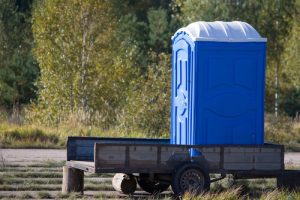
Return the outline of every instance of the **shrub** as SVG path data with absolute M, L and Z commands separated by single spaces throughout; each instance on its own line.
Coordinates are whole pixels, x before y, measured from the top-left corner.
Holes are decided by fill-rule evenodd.
M 1 146 L 8 147 L 18 146 L 18 144 L 19 144 L 24 147 L 29 146 L 27 147 L 42 146 L 57 145 L 59 142 L 59 136 L 54 134 L 45 133 L 45 132 L 39 129 L 25 126 L 21 127 L 12 126 L 10 127 L 0 127 L 0 132 Z
M 119 119 L 121 130 L 124 130 L 128 132 L 137 132 L 139 131 L 149 136 L 162 136 L 166 133 L 169 133 L 170 121 L 170 93 L 171 95 L 170 86 L 171 88 L 170 81 L 171 76 L 170 61 L 170 55 L 166 54 L 158 54 L 152 53 L 153 60 L 157 60 L 157 63 L 151 63 L 148 71 L 145 77 L 139 80 L 139 82 L 135 82 L 132 86 L 131 92 L 126 100 L 126 103 L 119 117 Z
M 300 135 L 298 131 L 293 127 L 295 127 L 295 123 L 292 118 L 282 115 L 277 117 L 273 116 L 275 115 L 267 114 L 265 118 L 265 140 L 272 142 L 284 144 L 291 143 L 295 143 L 299 142 Z

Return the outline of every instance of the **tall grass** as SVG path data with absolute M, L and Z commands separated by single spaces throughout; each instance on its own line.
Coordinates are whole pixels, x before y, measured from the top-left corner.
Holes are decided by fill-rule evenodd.
M 270 192 L 264 192 L 260 197 L 256 198 L 254 198 L 245 194 L 242 195 L 242 193 L 239 188 L 234 188 L 236 189 L 230 189 L 226 191 L 217 193 L 206 193 L 198 195 L 194 195 L 190 193 L 186 193 L 183 197 L 182 199 L 185 200 L 239 200 L 250 199 L 271 200 L 288 200 L 286 199 L 296 200 L 300 199 L 300 192 L 295 192 L 297 191 L 291 192 L 276 189 Z
M 286 149 L 287 150 L 300 151 L 300 120 L 297 118 L 294 119 L 290 117 L 286 116 L 281 116 L 275 117 L 274 115 L 268 114 L 265 117 L 265 141 L 281 144 L 285 145 Z
M 195 195 L 191 193 L 185 193 L 182 199 L 185 200 L 229 200 L 244 199 L 241 195 L 241 193 L 240 188 L 232 188 L 234 189 L 229 189 L 223 192 L 205 193 L 203 193 L 199 195 Z
M 118 129 L 104 130 L 96 127 L 79 125 L 69 124 L 65 124 L 54 127 L 30 124 L 25 124 L 21 125 L 11 124 L 7 122 L 0 122 L 0 148 L 64 148 L 66 144 L 67 138 L 69 136 L 88 136 L 111 137 L 150 137 L 142 132 L 131 132 L 129 133 Z M 167 134 L 159 137 L 169 137 Z
M 1 124 L 0 127 L 0 136 L 1 142 L 0 144 L 2 148 L 5 147 L 23 147 L 21 148 L 28 147 L 57 147 L 61 146 L 61 142 L 59 138 L 56 134 L 52 133 L 47 134 L 42 130 L 41 129 L 29 126 L 14 126 L 5 124 Z
M 271 200 L 299 200 L 300 198 L 300 192 L 298 191 L 292 191 L 280 190 L 276 189 L 272 191 L 268 191 L 264 192 L 260 195 L 258 197 L 254 197 L 250 195 L 250 194 L 246 192 L 242 192 L 243 189 L 239 188 L 232 188 L 222 192 L 211 192 L 205 193 L 198 195 L 194 195 L 190 193 L 186 193 L 182 198 L 184 200 L 241 200 L 250 199 Z
M 76 120 L 71 120 L 63 124 L 56 126 L 46 126 L 42 124 L 38 124 L 33 122 L 29 124 L 27 122 L 20 125 L 9 123 L 9 121 L 2 117 L 0 120 L 0 148 L 63 148 L 65 147 L 68 136 L 88 136 L 111 137 L 150 137 L 169 138 L 169 133 L 153 135 L 148 135 L 142 130 L 139 132 L 127 132 L 117 127 L 114 129 L 104 130 L 94 126 L 86 126 L 81 123 L 76 123 Z M 269 142 L 284 144 L 287 150 L 300 151 L 300 120 L 296 120 L 285 116 L 274 117 L 274 115 L 267 114 L 265 118 L 265 140 Z

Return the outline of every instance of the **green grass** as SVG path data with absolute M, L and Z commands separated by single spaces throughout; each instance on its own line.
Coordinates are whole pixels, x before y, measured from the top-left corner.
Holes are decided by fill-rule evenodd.
M 85 197 L 78 193 L 70 193 L 68 199 L 70 199 L 74 200 L 83 198 Z
M 40 162 L 38 163 L 28 164 L 24 166 L 25 165 L 15 164 L 5 164 L 5 166 L 0 166 L 0 169 L 5 170 L 7 168 L 11 168 L 15 171 L 16 171 L 21 168 L 21 169 L 34 168 L 58 168 L 63 169 L 61 168 L 65 165 L 65 161 L 58 161 L 48 160 L 46 161 Z
M 0 178 L 0 184 L 4 184 L 8 185 L 15 184 L 29 185 L 38 184 L 62 184 L 62 178 L 50 178 L 52 179 L 44 178 L 25 178 L 27 179 L 21 178 L 13 178 L 7 177 L 5 178 Z M 85 186 L 94 185 L 102 184 L 104 183 L 111 184 L 111 179 L 105 180 L 98 179 L 100 180 L 98 180 L 89 179 L 85 180 Z
M 0 192 L 0 199 L 10 199 L 8 200 L 13 199 L 20 199 L 21 197 L 16 196 L 18 195 L 13 194 L 7 195 L 2 195 Z
M 88 136 L 111 137 L 129 137 L 146 138 L 148 137 L 169 138 L 169 134 L 159 135 L 148 135 L 142 132 L 128 132 L 116 129 L 106 130 L 105 131 L 99 128 L 92 126 L 85 126 L 79 123 L 63 124 L 56 127 L 48 127 L 40 125 L 31 124 L 17 125 L 8 123 L 5 121 L 0 121 L 0 147 L 3 148 L 63 148 L 66 146 L 67 136 Z M 300 122 L 285 116 L 274 117 L 273 115 L 267 114 L 265 118 L 265 140 L 274 143 L 284 144 L 287 151 L 300 151 Z
M 104 183 L 90 184 L 88 183 L 84 185 L 84 189 L 87 190 L 91 190 L 95 191 L 93 190 L 100 191 L 110 191 L 112 190 L 112 186 L 110 181 L 109 183 Z
M 138 133 L 128 133 L 123 131 L 117 130 L 108 130 L 104 131 L 96 127 L 88 126 L 79 126 L 62 125 L 58 127 L 47 127 L 32 125 L 19 125 L 11 124 L 4 122 L 0 122 L 0 147 L 3 148 L 65 148 L 68 135 L 69 136 L 88 136 L 111 137 L 135 137 L 139 138 L 152 137 L 156 137 L 143 134 L 142 132 Z M 167 138 L 170 136 L 165 135 L 161 137 Z
M 241 193 L 239 188 L 235 188 L 233 189 L 232 189 L 220 192 L 211 192 L 205 193 L 198 195 L 197 195 L 190 193 L 186 193 L 183 197 L 182 199 L 185 200 L 235 200 L 239 198 L 243 199 L 243 198 L 240 193 Z
M 19 197 L 22 199 L 30 199 L 35 198 L 29 193 L 24 193 Z
M 285 146 L 285 150 L 288 151 L 300 151 L 300 123 L 299 119 L 295 120 L 289 117 L 285 116 L 280 116 L 276 117 L 273 115 L 267 114 L 265 118 L 265 141 L 271 142 L 274 143 L 282 144 Z
M 60 178 L 53 178 L 49 179 L 45 178 L 32 178 L 28 179 L 20 178 L 11 178 L 5 177 L 7 178 L 0 178 L 0 183 L 4 185 L 4 184 L 8 185 L 17 184 L 27 185 L 40 184 L 60 184 L 62 183 L 62 179 Z
M 23 184 L 16 183 L 8 185 L 6 184 L 1 184 L 0 187 L 0 191 L 57 191 L 61 190 L 61 184 Z M 99 191 L 111 191 L 112 189 L 111 183 L 100 183 L 96 184 L 85 184 L 84 189 L 84 190 Z
M 8 177 L 13 178 L 45 178 L 62 178 L 62 172 L 14 172 L 8 173 L 4 172 L 0 172 L 0 176 L 4 178 Z
M 10 171 L 5 171 L 6 174 L 2 173 L 0 185 L 0 199 L 26 199 L 30 198 L 35 199 L 49 199 L 47 198 L 56 199 L 111 199 L 120 198 L 117 193 L 107 194 L 100 191 L 113 191 L 109 178 L 102 181 L 90 177 L 95 177 L 95 175 L 85 176 L 85 191 L 97 191 L 94 196 L 81 195 L 77 193 L 64 194 L 60 192 L 61 188 L 61 178 L 57 178 L 49 177 L 49 174 L 57 172 L 44 173 L 46 172 L 35 172 L 28 173 L 28 171 L 35 167 L 29 166 L 23 166 L 24 172 L 17 171 L 21 168 L 8 166 Z M 242 199 L 281 200 L 289 199 L 293 200 L 300 199 L 300 192 L 289 192 L 282 190 L 276 190 L 276 183 L 275 179 L 238 180 L 233 183 L 230 177 L 218 182 L 212 184 L 210 192 L 198 195 L 199 196 L 187 193 L 183 196 L 182 200 L 237 200 Z M 152 200 L 163 199 L 169 200 L 174 199 L 172 194 L 164 194 L 156 196 L 146 196 L 140 197 L 130 196 L 132 197 L 125 196 L 121 198 L 126 199 L 148 199 Z M 44 171 L 50 169 L 54 170 L 54 163 L 44 163 L 43 166 L 50 166 L 44 168 Z M 10 191 L 12 194 L 1 194 L 1 191 Z M 24 191 L 24 193 L 14 194 L 14 191 Z M 22 173 L 27 174 L 16 179 Z M 37 169 L 41 168 L 39 164 Z M 61 174 L 62 172 L 57 173 Z
M 63 145 L 60 140 L 59 136 L 53 133 L 47 133 L 46 135 L 45 131 L 41 130 L 41 129 L 29 126 L 21 126 L 2 124 L 0 125 L 0 129 L 1 147 L 4 148 L 42 148 L 42 147 L 49 148 L 57 148 L 62 146 Z
M 54 168 L 61 167 L 61 168 L 65 165 L 65 161 L 61 161 L 57 162 L 58 161 L 47 160 L 49 161 L 43 161 L 42 163 L 30 164 L 26 166 L 29 167 L 39 167 L 50 168 Z M 22 165 L 21 167 L 23 167 Z M 20 168 L 20 165 L 19 166 Z
M 260 196 L 255 198 L 244 192 L 242 188 L 232 188 L 225 191 L 217 192 L 212 192 L 204 193 L 199 195 L 195 195 L 190 193 L 186 193 L 183 197 L 182 199 L 185 200 L 240 200 L 251 199 L 270 200 L 299 200 L 300 198 L 300 192 L 292 192 L 281 190 L 274 189 L 274 190 L 262 193 Z
M 85 191 L 98 191 L 94 196 L 76 196 L 79 194 L 64 194 L 60 193 L 62 180 L 61 176 L 62 172 L 60 167 L 63 163 L 59 162 L 46 162 L 38 164 L 25 166 L 8 166 L 2 169 L 0 176 L 0 191 L 10 191 L 13 195 L 14 191 L 25 192 L 15 196 L 10 196 L 10 198 L 21 199 L 26 199 L 26 196 L 39 199 L 44 198 L 48 198 L 47 195 L 51 195 L 51 198 L 61 199 L 66 198 L 70 199 L 87 198 L 99 199 L 118 198 L 117 193 L 109 194 L 101 193 L 100 191 L 113 191 L 111 184 L 111 179 L 112 174 L 105 174 L 100 176 L 86 173 L 85 180 Z M 212 183 L 210 192 L 196 196 L 187 193 L 183 199 L 215 199 L 219 200 L 236 199 L 273 199 L 269 197 L 277 196 L 282 198 L 286 197 L 290 199 L 294 199 L 300 197 L 299 193 L 288 193 L 285 191 L 280 191 L 276 189 L 276 180 L 273 179 L 236 180 L 234 183 L 230 177 L 218 182 Z M 159 196 L 134 197 L 125 197 L 125 199 L 171 199 L 174 197 L 169 194 L 163 194 Z M 101 180 L 96 177 L 107 177 L 107 179 Z M 7 197 L 8 194 L 5 195 L 0 195 L 0 198 Z M 45 171 L 41 172 L 43 168 Z
M 52 197 L 50 193 L 43 191 L 41 191 L 37 193 L 39 198 L 44 199 L 48 199 Z
M 148 135 L 142 132 L 130 132 L 130 133 L 120 130 L 103 130 L 93 126 L 85 126 L 79 123 L 63 124 L 56 127 L 48 127 L 40 125 L 31 124 L 17 125 L 8 123 L 5 121 L 0 121 L 0 147 L 3 148 L 63 148 L 66 146 L 67 136 L 88 136 L 111 137 L 132 137 L 145 138 L 150 137 L 169 138 L 169 134 L 159 135 Z M 265 139 L 270 142 L 284 144 L 287 151 L 300 151 L 300 122 L 285 116 L 274 117 L 273 115 L 267 114 L 265 118 Z
M 52 191 L 56 191 L 61 189 L 61 185 L 60 184 L 56 185 L 48 185 L 50 184 L 45 185 L 37 184 L 21 185 L 17 184 L 12 184 L 14 185 L 0 185 L 0 190 L 3 191 L 45 191 L 43 190 Z
M 8 172 L 12 171 L 19 172 L 44 172 L 45 170 L 45 168 L 39 167 L 31 167 L 27 168 L 21 167 L 23 168 L 19 167 L 21 168 L 13 167 L 2 167 L 1 169 L 0 167 L 0 172 Z M 62 168 L 56 168 L 52 167 L 54 168 L 49 168 L 48 167 L 47 172 L 59 172 L 61 171 L 62 173 Z
M 57 198 L 60 199 L 65 199 L 69 197 L 70 195 L 71 194 L 59 192 L 57 195 Z
M 89 179 L 85 180 L 85 184 L 96 184 L 103 183 L 107 183 L 111 184 L 111 178 L 110 178 L 106 180 L 101 180 L 100 178 L 97 180 Z

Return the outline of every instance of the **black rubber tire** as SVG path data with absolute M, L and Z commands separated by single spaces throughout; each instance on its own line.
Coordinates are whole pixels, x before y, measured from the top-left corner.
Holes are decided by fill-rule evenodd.
M 140 174 L 137 180 L 138 183 L 141 189 L 151 194 L 158 194 L 168 189 L 170 185 L 168 184 L 164 184 L 150 180 L 148 174 Z
M 209 190 L 210 188 L 210 180 L 209 173 L 200 166 L 197 164 L 192 163 L 188 163 L 180 167 L 174 172 L 172 182 L 172 189 L 174 193 L 176 196 L 180 196 L 184 194 L 186 192 L 190 192 L 193 194 L 198 194 Z

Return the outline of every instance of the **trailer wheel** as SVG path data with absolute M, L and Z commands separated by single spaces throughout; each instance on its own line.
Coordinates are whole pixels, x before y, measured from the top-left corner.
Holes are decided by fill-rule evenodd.
M 140 188 L 147 192 L 151 194 L 158 194 L 168 189 L 170 185 L 168 184 L 159 183 L 158 181 L 152 180 L 150 179 L 149 174 L 140 174 L 138 180 L 137 178 L 138 185 L 139 183 Z
M 193 194 L 198 194 L 205 191 L 209 190 L 210 186 L 210 178 L 208 173 L 198 165 L 196 164 L 190 163 L 182 166 L 177 170 L 174 173 L 172 181 L 172 189 L 175 195 L 179 196 L 184 194 L 186 192 L 190 192 Z

